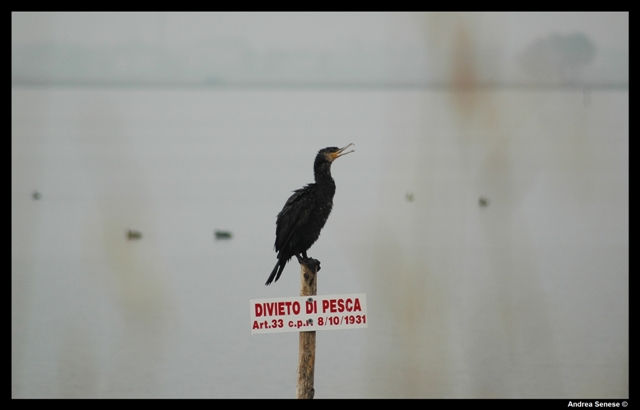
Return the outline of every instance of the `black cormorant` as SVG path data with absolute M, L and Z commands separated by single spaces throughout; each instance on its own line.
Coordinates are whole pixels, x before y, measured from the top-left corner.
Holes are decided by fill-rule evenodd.
M 316 156 L 314 164 L 314 172 L 315 182 L 295 191 L 293 195 L 288 199 L 280 213 L 277 215 L 275 248 L 278 260 L 265 285 L 269 285 L 278 280 L 285 266 L 292 256 L 296 256 L 300 263 L 320 263 L 308 257 L 306 253 L 319 237 L 321 230 L 325 224 L 331 211 L 336 187 L 330 171 L 332 162 L 336 159 L 353 151 L 344 152 L 352 143 L 342 148 L 332 147 L 321 149 Z

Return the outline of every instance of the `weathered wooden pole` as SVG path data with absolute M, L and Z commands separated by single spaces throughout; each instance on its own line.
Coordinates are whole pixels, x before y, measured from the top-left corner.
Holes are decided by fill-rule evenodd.
M 299 359 L 297 389 L 296 399 L 313 399 L 315 391 L 314 388 L 315 347 L 316 343 L 316 331 L 311 331 L 305 332 L 301 331 L 299 334 Z M 301 289 L 300 296 L 316 296 L 317 290 L 317 271 L 319 267 L 319 263 L 315 263 L 309 266 L 301 262 Z

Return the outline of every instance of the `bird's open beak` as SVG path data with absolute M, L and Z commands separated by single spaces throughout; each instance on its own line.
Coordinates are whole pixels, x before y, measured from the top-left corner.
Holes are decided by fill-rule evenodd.
M 349 147 L 354 145 L 355 144 L 351 143 L 346 146 L 333 153 L 330 154 L 333 160 L 334 160 L 337 158 L 352 152 L 354 152 L 354 150 L 349 151 L 347 152 L 343 152 Z

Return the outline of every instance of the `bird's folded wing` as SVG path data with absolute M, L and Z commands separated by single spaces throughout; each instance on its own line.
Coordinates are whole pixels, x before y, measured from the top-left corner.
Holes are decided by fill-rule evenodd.
M 296 190 L 292 196 L 287 201 L 281 212 L 278 214 L 276 224 L 276 232 L 275 251 L 280 252 L 289 243 L 292 234 L 300 227 L 305 225 L 309 219 L 309 207 L 305 205 L 307 197 L 309 194 L 307 187 Z

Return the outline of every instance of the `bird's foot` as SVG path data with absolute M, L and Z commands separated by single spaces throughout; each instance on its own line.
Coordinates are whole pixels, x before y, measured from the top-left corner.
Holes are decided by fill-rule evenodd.
M 304 262 L 306 266 L 307 266 L 313 270 L 314 268 L 316 272 L 320 271 L 321 267 L 320 266 L 320 261 L 316 259 L 311 258 L 307 258 Z
M 301 257 L 297 255 L 296 256 L 300 264 L 303 264 L 312 269 L 316 268 L 317 267 L 318 268 L 314 270 L 317 272 L 321 269 L 320 265 L 320 261 L 316 259 L 308 257 Z

